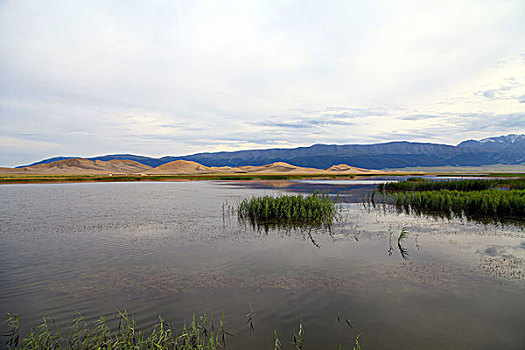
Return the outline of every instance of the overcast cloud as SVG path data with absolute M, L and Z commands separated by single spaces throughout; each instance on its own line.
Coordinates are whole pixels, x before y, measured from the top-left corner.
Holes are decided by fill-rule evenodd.
M 0 166 L 14 166 L 58 155 L 92 156 L 115 153 L 130 153 L 153 156 L 180 155 L 203 151 L 235 150 L 253 148 L 308 146 L 315 143 L 367 143 L 401 140 L 455 144 L 464 139 L 525 132 L 525 1 L 477 1 L 194 1 L 132 0 L 112 1 L 0 0 Z

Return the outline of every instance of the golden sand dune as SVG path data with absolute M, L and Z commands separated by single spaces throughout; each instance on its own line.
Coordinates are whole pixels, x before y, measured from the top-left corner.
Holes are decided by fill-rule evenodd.
M 147 170 L 151 169 L 151 167 L 132 160 L 120 160 L 116 159 L 107 161 L 103 161 L 97 160 L 93 161 L 81 158 L 75 158 L 71 159 L 61 160 L 46 164 L 40 164 L 32 166 L 12 169 L 6 168 L 0 169 L 0 172 L 4 172 L 4 169 L 9 169 L 8 173 L 15 174 L 49 174 L 56 175 L 61 174 L 74 175 L 78 174 L 82 175 L 101 174 L 131 174 L 144 172 Z
M 30 174 L 71 175 L 134 174 L 167 175 L 187 175 L 210 174 L 271 174 L 282 174 L 321 175 L 346 174 L 350 175 L 355 174 L 376 174 L 385 172 L 375 170 L 371 170 L 354 167 L 344 164 L 334 165 L 327 169 L 322 169 L 302 167 L 295 166 L 284 162 L 275 162 L 270 164 L 257 166 L 221 167 L 208 167 L 193 161 L 179 160 L 167 163 L 155 168 L 130 160 L 117 160 L 103 161 L 97 160 L 93 161 L 81 158 L 76 158 L 58 161 L 47 164 L 42 164 L 21 168 L 0 168 L 0 173 L 9 174 Z
M 383 171 L 366 169 L 350 166 L 346 164 L 337 164 L 339 165 L 334 165 L 326 169 L 326 171 L 331 172 L 337 173 L 352 174 L 356 174 L 367 173 L 374 174 L 383 173 Z
M 283 174 L 281 173 L 300 174 L 315 174 L 324 172 L 322 169 L 299 167 L 283 162 L 276 162 L 270 164 L 258 166 L 242 166 L 234 168 L 237 173 L 246 173 L 271 174 L 276 173 Z
M 224 166 L 222 167 L 211 167 L 207 168 L 209 169 L 211 173 L 226 174 L 230 174 L 234 173 L 237 168 L 233 168 L 228 166 Z
M 182 174 L 186 175 L 201 174 L 274 174 L 278 173 L 307 174 L 321 173 L 324 171 L 320 169 L 298 167 L 282 162 L 277 162 L 270 164 L 260 166 L 218 167 L 208 167 L 192 161 L 178 160 L 160 166 L 147 171 L 147 174 Z
M 175 175 L 184 174 L 202 174 L 211 173 L 210 168 L 200 164 L 192 161 L 180 160 L 175 160 L 177 161 L 170 162 L 151 169 L 146 174 L 171 174 Z

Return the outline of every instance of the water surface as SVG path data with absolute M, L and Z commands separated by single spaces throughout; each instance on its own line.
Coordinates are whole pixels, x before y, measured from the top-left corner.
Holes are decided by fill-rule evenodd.
M 227 344 L 234 349 L 271 349 L 275 329 L 285 348 L 289 348 L 293 330 L 302 315 L 307 349 L 348 348 L 358 333 L 364 349 L 464 349 L 525 349 L 525 232 L 515 226 L 483 225 L 459 219 L 438 219 L 398 214 L 386 208 L 371 209 L 359 203 L 363 193 L 385 179 L 373 178 L 360 183 L 353 181 L 207 181 L 203 182 L 107 183 L 0 185 L 0 314 L 18 312 L 23 326 L 35 325 L 44 315 L 53 316 L 58 327 L 67 326 L 78 310 L 90 321 L 103 314 L 114 320 L 115 308 L 126 309 L 133 314 L 140 328 L 148 331 L 156 322 L 159 314 L 178 329 L 195 313 L 212 312 L 218 317 L 224 313 L 226 329 L 235 335 Z M 317 189 L 341 196 L 343 215 L 331 232 L 291 230 L 255 230 L 223 210 L 223 202 L 233 206 L 242 199 L 256 195 L 287 193 L 309 193 Z M 250 302 L 255 313 L 255 331 L 251 336 L 246 320 Z M 338 314 L 349 315 L 353 328 L 337 320 Z M 398 244 L 398 237 L 404 227 L 409 235 Z

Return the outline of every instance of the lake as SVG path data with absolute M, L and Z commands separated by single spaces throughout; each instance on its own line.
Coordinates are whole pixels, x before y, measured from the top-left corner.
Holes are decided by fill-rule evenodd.
M 23 329 L 36 325 L 45 316 L 52 316 L 57 328 L 67 327 L 79 311 L 90 322 L 102 315 L 114 321 L 116 309 L 127 309 L 142 330 L 149 330 L 158 322 L 158 314 L 179 330 L 194 314 L 213 313 L 218 320 L 224 313 L 225 329 L 235 335 L 226 339 L 228 349 L 272 349 L 275 330 L 285 349 L 291 348 L 293 329 L 303 319 L 306 349 L 351 349 L 357 334 L 364 349 L 525 349 L 525 232 L 521 226 L 485 225 L 456 218 L 452 220 L 399 214 L 388 207 L 371 208 L 361 203 L 362 195 L 382 182 L 393 178 L 375 178 L 362 180 L 149 182 L 3 185 L 0 190 L 0 314 L 18 313 Z M 317 189 L 339 196 L 343 214 L 330 232 L 275 229 L 254 229 L 223 209 L 251 196 L 286 193 L 310 193 Z M 251 305 L 254 313 L 252 332 L 246 320 Z M 399 235 L 404 228 L 409 233 L 398 243 Z M 353 327 L 343 321 L 346 316 Z

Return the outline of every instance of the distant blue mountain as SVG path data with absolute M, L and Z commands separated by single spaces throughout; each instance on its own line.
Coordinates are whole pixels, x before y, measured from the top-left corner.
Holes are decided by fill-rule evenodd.
M 466 140 L 456 146 L 430 143 L 400 142 L 394 142 L 365 145 L 334 145 L 318 144 L 307 147 L 284 149 L 249 150 L 230 152 L 200 153 L 177 157 L 168 156 L 160 158 L 156 158 L 126 154 L 109 155 L 87 158 L 91 160 L 101 160 L 122 159 L 133 160 L 154 167 L 176 160 L 188 160 L 197 162 L 206 166 L 229 166 L 262 165 L 280 161 L 303 167 L 325 168 L 342 163 L 358 167 L 373 169 L 413 167 L 418 166 L 477 166 L 495 164 L 525 164 L 525 135 L 510 134 L 505 136 L 493 137 L 480 140 Z M 44 164 L 59 160 L 79 157 L 53 157 L 29 165 Z

